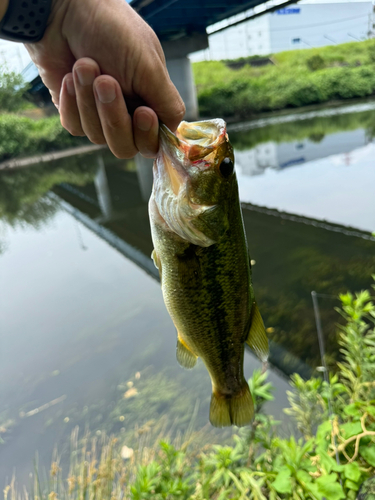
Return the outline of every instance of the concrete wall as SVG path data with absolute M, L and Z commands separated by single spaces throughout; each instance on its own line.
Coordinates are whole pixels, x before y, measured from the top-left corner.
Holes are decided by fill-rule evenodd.
M 269 17 L 270 35 L 272 52 L 277 52 L 299 48 L 319 47 L 328 45 L 339 44 L 368 38 L 368 33 L 372 28 L 373 6 L 371 2 L 357 2 L 355 3 L 307 4 L 292 5 L 268 15 Z
M 375 33 L 374 8 L 372 2 L 366 2 L 327 3 L 311 4 L 302 2 L 254 19 L 246 21 L 236 26 L 230 27 L 220 32 L 209 35 L 209 48 L 189 55 L 192 61 L 231 59 L 255 55 L 263 55 L 288 50 L 331 45 L 358 40 L 363 40 Z

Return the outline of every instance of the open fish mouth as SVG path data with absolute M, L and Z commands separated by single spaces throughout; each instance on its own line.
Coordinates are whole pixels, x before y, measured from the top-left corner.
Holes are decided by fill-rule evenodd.
M 174 135 L 164 124 L 161 124 L 160 129 L 161 148 L 166 152 L 173 155 L 177 159 L 184 165 L 205 158 L 217 149 L 224 142 L 228 142 L 228 137 L 226 131 L 226 123 L 221 119 L 216 119 L 212 120 L 205 120 L 191 123 L 182 121 Z

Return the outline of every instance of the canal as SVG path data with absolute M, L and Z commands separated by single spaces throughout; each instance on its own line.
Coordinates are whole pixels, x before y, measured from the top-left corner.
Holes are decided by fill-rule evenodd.
M 30 484 L 36 452 L 41 468 L 49 466 L 55 445 L 62 456 L 69 456 L 69 435 L 78 426 L 82 434 L 87 430 L 96 435 L 115 434 L 127 446 L 152 445 L 160 435 L 183 436 L 187 430 L 205 428 L 206 443 L 229 440 L 232 430 L 214 430 L 207 425 L 211 389 L 209 376 L 201 362 L 193 371 L 183 371 L 175 360 L 176 332 L 163 303 L 157 272 L 150 258 L 152 249 L 147 207 L 152 181 L 150 169 L 137 167 L 135 160 L 118 160 L 105 150 L 0 173 L 0 482 L 4 485 L 14 472 L 21 483 Z M 337 294 L 369 287 L 375 268 L 375 141 L 375 116 L 372 105 L 304 115 L 284 115 L 276 119 L 230 125 L 228 134 L 234 147 L 244 220 L 253 265 L 253 280 L 259 306 L 263 315 L 271 344 L 269 379 L 275 387 L 275 400 L 265 408 L 279 419 L 287 402 L 288 376 L 295 371 L 306 377 L 322 364 L 310 292 L 317 291 L 328 363 L 332 370 L 339 355 L 337 340 Z M 245 355 L 245 373 L 248 378 L 254 369 L 262 366 L 249 350 Z

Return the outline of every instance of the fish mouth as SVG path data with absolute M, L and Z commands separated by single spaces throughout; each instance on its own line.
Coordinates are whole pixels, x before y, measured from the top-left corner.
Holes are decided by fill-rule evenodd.
M 226 130 L 226 123 L 221 119 L 216 119 L 212 120 L 206 120 L 194 122 L 181 121 L 175 135 L 165 124 L 160 124 L 160 132 L 161 148 L 179 160 L 184 166 L 193 162 L 204 159 L 213 152 L 218 149 L 223 142 L 228 142 L 228 138 Z
M 221 119 L 213 119 L 194 122 L 190 122 L 182 121 L 179 126 L 175 134 L 164 124 L 160 124 L 160 146 L 158 157 L 163 160 L 164 170 L 169 177 L 173 192 L 177 195 L 179 190 L 179 186 L 186 181 L 189 176 L 189 169 L 193 167 L 201 169 L 206 169 L 221 161 L 225 155 L 226 147 L 228 143 L 228 138 L 226 130 L 226 123 Z

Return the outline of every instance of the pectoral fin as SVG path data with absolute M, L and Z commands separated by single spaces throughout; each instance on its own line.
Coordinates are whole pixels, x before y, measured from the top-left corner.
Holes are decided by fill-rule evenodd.
M 176 355 L 178 363 L 184 368 L 188 369 L 192 369 L 195 365 L 197 361 L 197 356 L 189 350 L 183 342 L 178 338 L 177 341 L 177 348 Z
M 151 257 L 153 261 L 156 268 L 158 269 L 160 278 L 161 278 L 161 270 L 162 268 L 160 260 L 155 250 L 156 249 L 154 249 L 151 254 Z
M 267 361 L 269 352 L 268 345 L 268 341 L 265 330 L 264 324 L 256 302 L 253 302 L 250 321 L 250 328 L 246 343 L 254 350 L 257 355 L 263 362 Z

